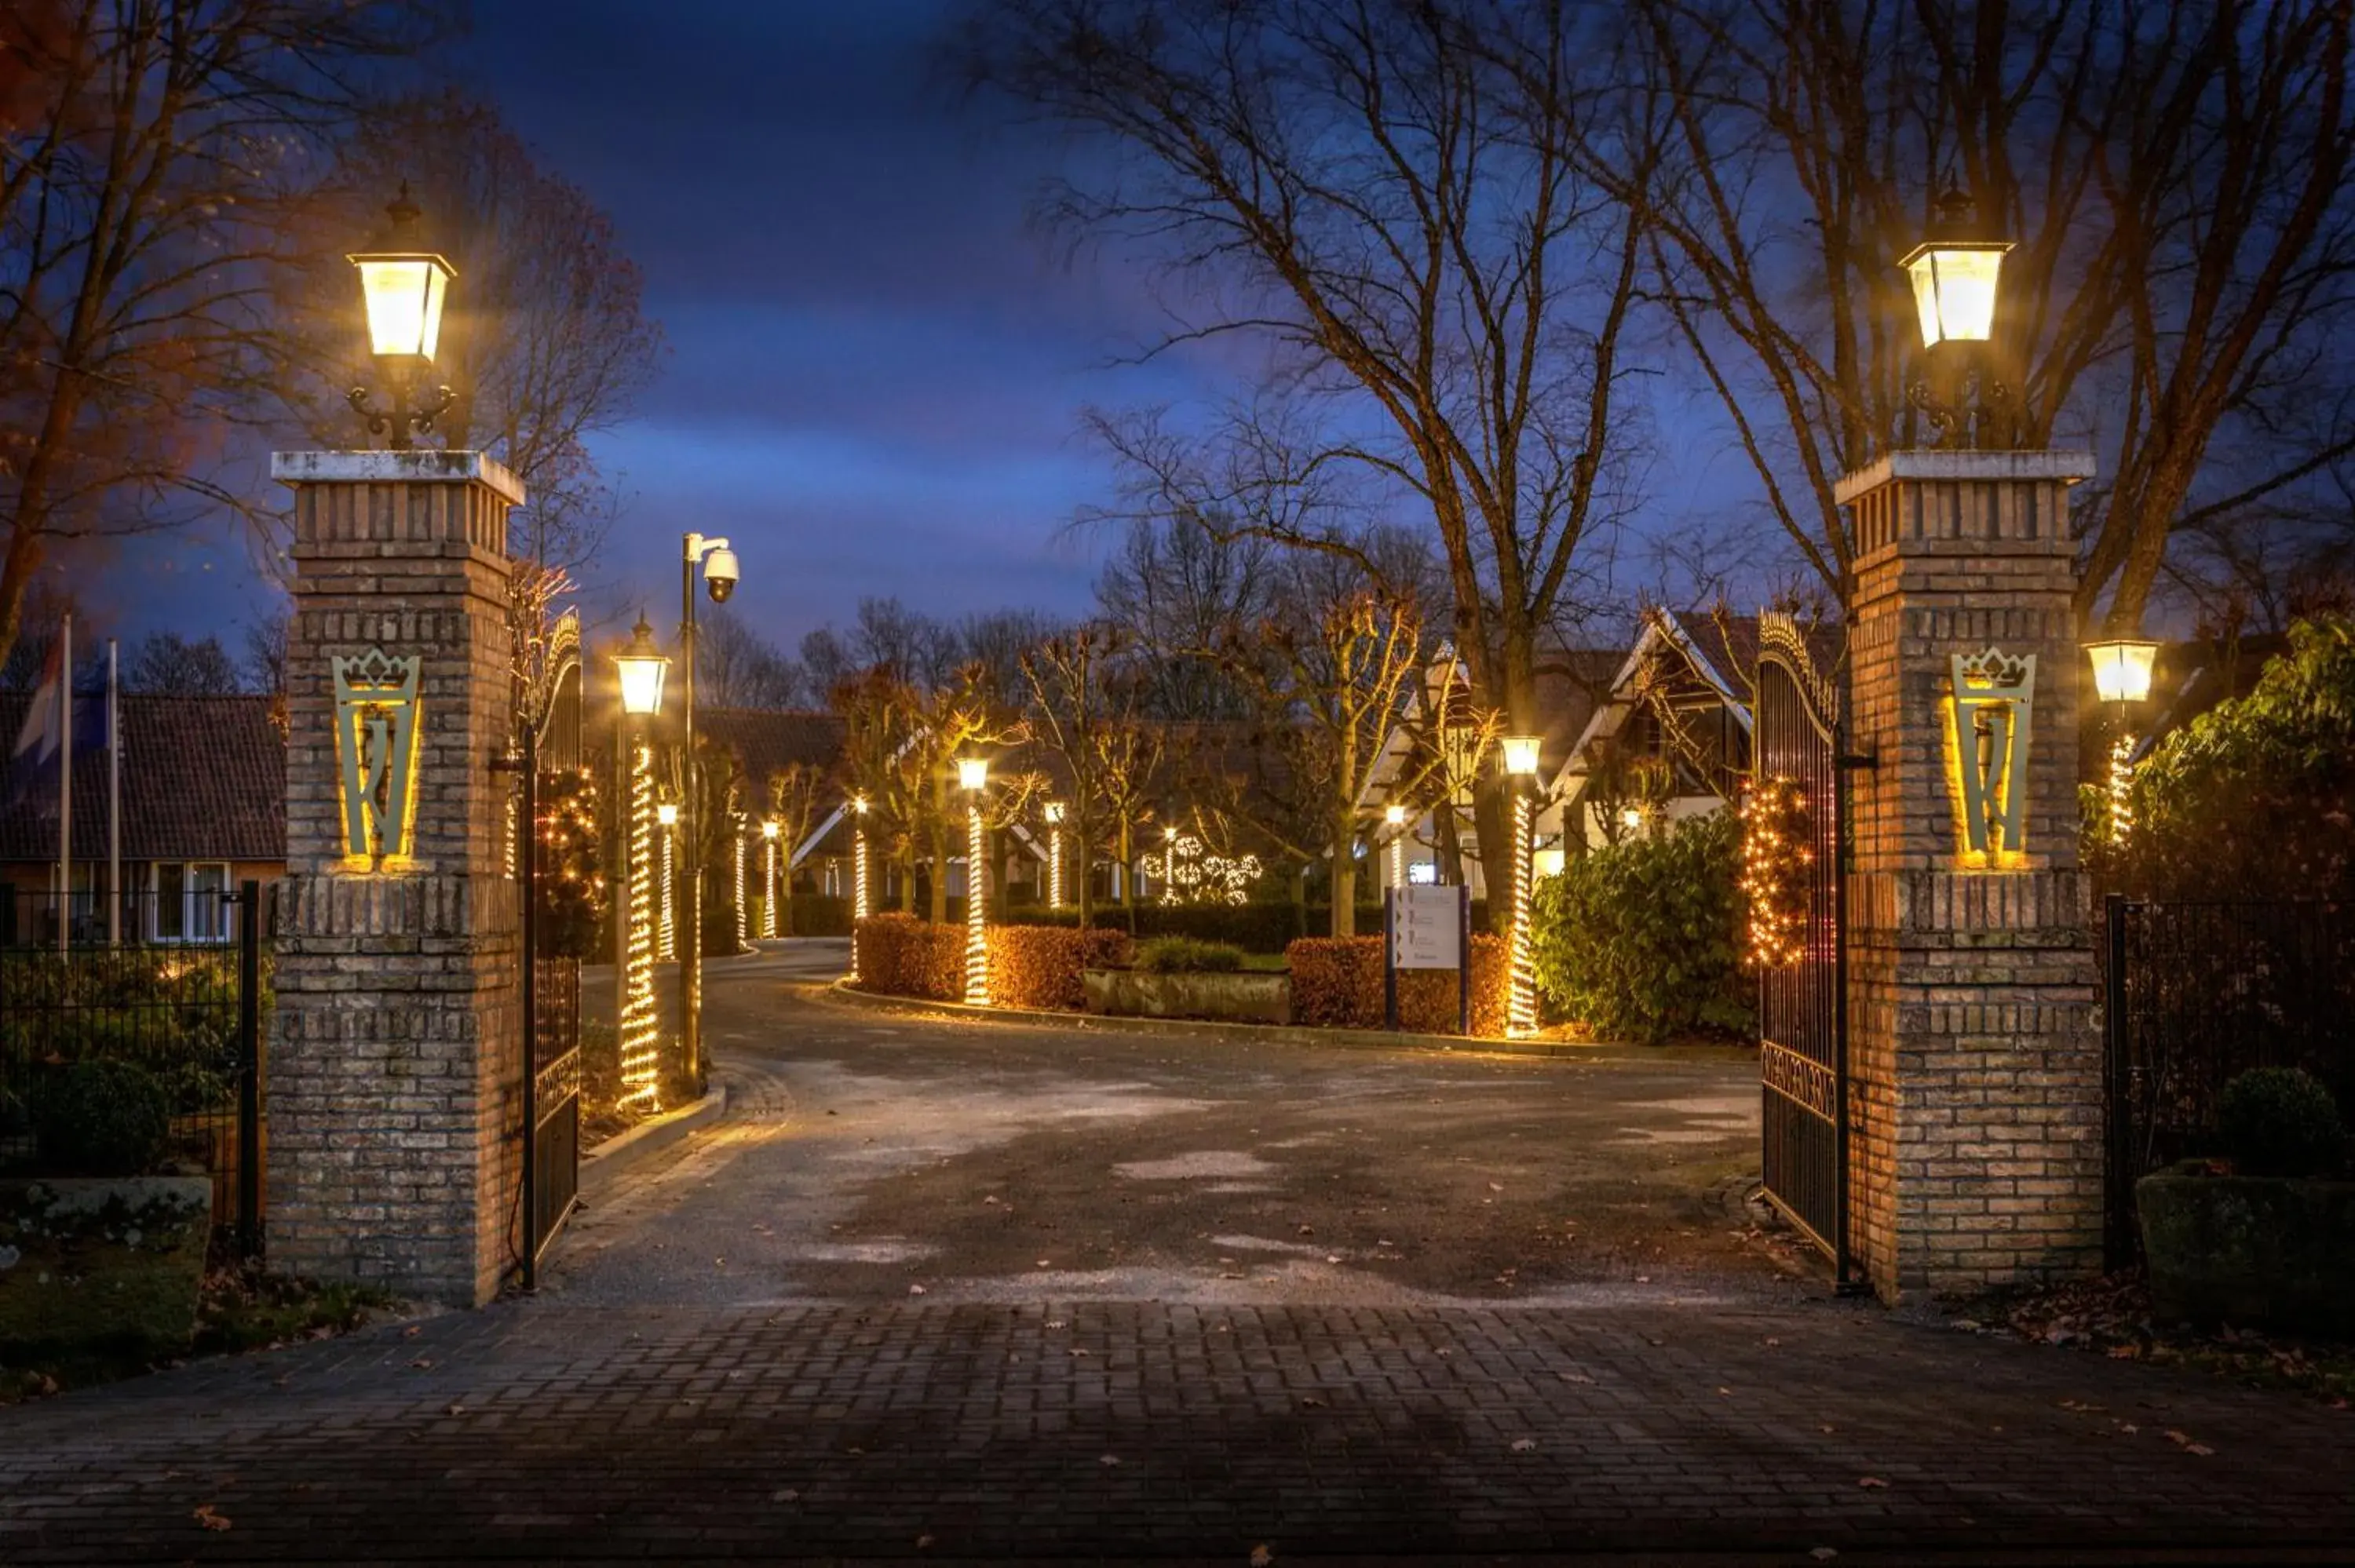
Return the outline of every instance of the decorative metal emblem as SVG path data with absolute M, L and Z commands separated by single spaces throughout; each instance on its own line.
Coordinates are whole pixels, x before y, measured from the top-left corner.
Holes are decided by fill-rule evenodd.
M 2024 850 L 2023 826 L 2036 662 L 2034 654 L 2007 655 L 1992 646 L 1975 655 L 1953 655 L 1950 722 L 1965 851 L 1987 863 Z
M 358 658 L 335 658 L 336 747 L 339 759 L 346 853 L 380 863 L 388 856 L 406 856 L 411 852 L 421 657 L 394 658 L 373 647 Z

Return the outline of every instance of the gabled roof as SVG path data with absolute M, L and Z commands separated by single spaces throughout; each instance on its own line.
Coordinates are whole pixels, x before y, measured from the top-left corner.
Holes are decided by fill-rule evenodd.
M 285 858 L 286 744 L 266 695 L 163 696 L 124 694 L 119 699 L 123 735 L 121 853 L 126 861 L 218 860 L 271 862 Z M 57 758 L 37 768 L 28 754 L 7 764 L 5 793 L 0 796 L 0 861 L 51 861 L 58 853 Z M 73 760 L 73 853 L 77 859 L 103 859 L 108 852 L 108 760 L 101 747 L 80 751 Z M 27 694 L 0 694 L 0 742 L 14 744 L 31 699 Z
M 713 709 L 700 709 L 695 716 L 700 739 L 733 753 L 749 779 L 762 781 L 793 765 L 831 769 L 839 761 L 845 742 L 847 724 L 840 716 L 822 712 Z

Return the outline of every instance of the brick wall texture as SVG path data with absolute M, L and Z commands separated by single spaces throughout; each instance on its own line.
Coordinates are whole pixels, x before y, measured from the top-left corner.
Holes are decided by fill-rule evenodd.
M 1850 646 L 1852 745 L 1878 761 L 1852 777 L 1855 857 L 1849 887 L 1851 1244 L 1884 1300 L 1959 1294 L 2096 1270 L 2102 1229 L 2101 1069 L 2088 887 L 2076 868 L 2076 737 L 2083 672 L 2071 609 L 2073 578 L 2065 504 L 2069 454 L 1904 453 L 1848 483 L 1859 551 Z M 1952 657 L 1992 646 L 2037 658 L 2022 853 L 1993 869 L 1966 864 L 1954 799 L 1947 710 Z
M 272 1171 L 269 1246 L 273 1266 L 315 1278 L 365 1281 L 411 1298 L 474 1306 L 495 1295 L 520 1242 L 520 906 L 501 845 L 511 781 L 492 765 L 508 748 L 512 699 L 506 526 L 508 501 L 465 453 L 420 453 L 414 477 L 296 481 L 293 615 L 288 647 L 288 868 L 276 937 L 276 1007 L 267 1049 Z M 413 858 L 376 871 L 346 861 L 339 809 L 332 661 L 372 649 L 421 659 Z

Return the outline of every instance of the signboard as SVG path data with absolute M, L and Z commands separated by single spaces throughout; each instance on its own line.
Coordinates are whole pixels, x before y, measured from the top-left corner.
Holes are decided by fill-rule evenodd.
M 1456 886 L 1431 886 L 1408 885 L 1392 890 L 1392 948 L 1399 969 L 1456 969 L 1461 967 L 1462 905 L 1463 890 Z

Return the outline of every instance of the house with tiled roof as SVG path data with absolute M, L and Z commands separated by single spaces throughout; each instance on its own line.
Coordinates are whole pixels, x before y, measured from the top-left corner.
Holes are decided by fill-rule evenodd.
M 249 879 L 272 884 L 284 874 L 286 745 L 270 697 L 261 695 L 169 696 L 124 694 L 118 698 L 122 735 L 120 857 L 125 935 L 151 940 L 227 940 L 234 928 L 223 895 Z M 0 940 L 46 940 L 54 931 L 60 828 L 56 758 L 38 767 L 29 755 L 9 760 L 0 803 L 0 883 L 13 891 L 0 901 Z M 73 758 L 70 918 L 96 938 L 105 935 L 110 848 L 109 767 L 103 746 Z M 0 736 L 12 740 L 22 728 L 30 695 L 0 694 Z

